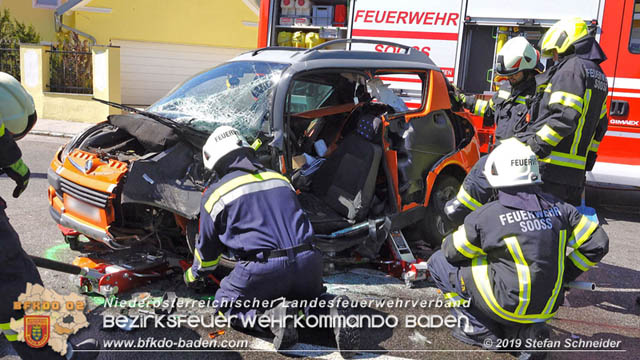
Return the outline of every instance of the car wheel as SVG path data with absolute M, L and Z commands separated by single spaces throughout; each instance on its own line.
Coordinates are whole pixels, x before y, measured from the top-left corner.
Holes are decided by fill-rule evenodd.
M 447 201 L 455 197 L 460 187 L 461 183 L 457 178 L 447 175 L 443 175 L 438 177 L 432 190 L 426 217 L 423 227 L 423 233 L 432 248 L 436 248 L 440 246 L 444 237 L 450 233 L 453 229 L 454 225 L 448 218 L 444 212 L 444 208 Z

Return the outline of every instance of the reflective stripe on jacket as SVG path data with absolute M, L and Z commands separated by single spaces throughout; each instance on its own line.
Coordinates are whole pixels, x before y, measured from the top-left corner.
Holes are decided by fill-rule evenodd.
M 607 79 L 599 65 L 600 58 L 591 59 L 588 55 L 574 55 L 566 57 L 546 72 L 537 76 L 539 106 L 533 110 L 532 122 L 528 132 L 527 142 L 538 156 L 543 180 L 574 186 L 582 186 L 584 182 L 584 173 L 593 167 L 598 146 L 606 131 L 608 123 L 606 101 L 608 90 Z M 589 46 L 598 47 L 597 43 Z
M 231 165 L 231 170 L 218 181 L 211 185 L 204 193 L 201 205 L 200 222 L 200 235 L 197 241 L 191 273 L 185 275 L 192 281 L 202 274 L 215 269 L 220 260 L 222 252 L 226 248 L 235 256 L 247 256 L 263 250 L 273 250 L 289 248 L 313 241 L 313 231 L 307 216 L 301 208 L 294 190 L 287 178 L 276 172 L 266 169 L 256 161 L 243 158 Z
M 501 192 L 499 200 L 490 202 L 467 216 L 463 224 L 443 241 L 442 250 L 450 263 L 463 265 L 460 273 L 472 302 L 497 321 L 504 323 L 525 323 L 544 322 L 553 316 L 564 299 L 563 282 L 574 280 L 580 274 L 596 264 L 608 252 L 608 238 L 602 229 L 582 215 L 572 206 L 563 202 L 557 202 L 547 194 L 529 195 L 541 203 L 539 210 L 525 210 L 519 205 L 504 200 Z M 575 249 L 566 257 L 567 247 Z

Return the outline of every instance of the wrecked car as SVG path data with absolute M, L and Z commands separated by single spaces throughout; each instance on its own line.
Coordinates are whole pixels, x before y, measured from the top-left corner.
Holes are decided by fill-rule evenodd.
M 252 143 L 262 163 L 290 178 L 317 234 L 317 244 L 329 258 L 361 262 L 379 260 L 382 253 L 396 253 L 395 259 L 419 240 L 436 247 L 451 227 L 443 211 L 444 203 L 455 195 L 466 173 L 479 158 L 478 141 L 468 115 L 452 111 L 447 79 L 438 67 L 421 51 L 395 44 L 405 52 L 389 53 L 348 50 L 352 42 L 367 40 L 335 40 L 310 49 L 266 48 L 245 53 L 221 65 L 194 75 L 144 111 L 115 115 L 79 134 L 57 152 L 48 171 L 50 213 L 73 248 L 81 234 L 114 250 L 126 249 L 138 243 L 152 243 L 163 249 L 187 256 L 192 251 L 197 234 L 200 198 L 210 176 L 202 165 L 201 148 L 208 135 L 221 124 L 234 126 Z M 220 264 L 231 267 L 234 259 L 226 256 Z

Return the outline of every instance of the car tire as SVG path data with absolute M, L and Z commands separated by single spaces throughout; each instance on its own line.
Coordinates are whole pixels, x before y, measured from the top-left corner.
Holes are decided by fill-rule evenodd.
M 449 220 L 444 211 L 444 208 L 447 201 L 455 197 L 460 187 L 461 183 L 457 178 L 449 175 L 442 175 L 437 178 L 432 190 L 429 204 L 426 213 L 426 217 L 423 223 L 423 233 L 427 241 L 434 249 L 440 247 L 443 238 L 453 230 L 454 224 Z

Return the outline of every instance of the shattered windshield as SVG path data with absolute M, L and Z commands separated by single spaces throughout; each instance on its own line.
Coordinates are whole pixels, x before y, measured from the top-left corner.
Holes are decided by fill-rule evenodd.
M 217 67 L 201 73 L 186 81 L 164 97 L 149 107 L 148 111 L 170 118 L 178 122 L 187 124 L 193 128 L 210 133 L 221 125 L 229 125 L 238 129 L 245 137 L 252 139 L 256 137 L 258 132 L 263 129 L 271 106 L 273 89 L 277 83 L 282 72 L 288 65 L 276 63 L 243 61 L 223 64 Z

